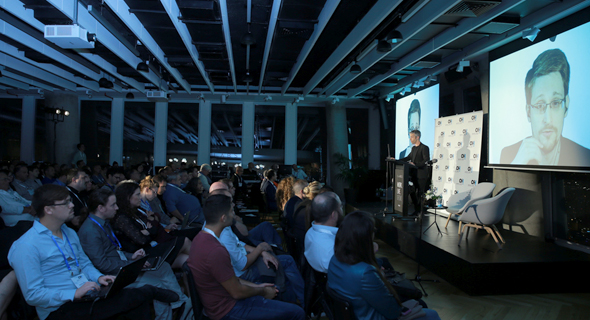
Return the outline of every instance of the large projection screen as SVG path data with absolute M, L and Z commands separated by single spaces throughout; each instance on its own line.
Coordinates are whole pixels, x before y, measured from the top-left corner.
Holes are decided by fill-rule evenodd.
M 396 121 L 395 154 L 390 155 L 398 159 L 408 156 L 411 149 L 411 144 L 409 140 L 409 131 L 416 129 L 420 130 L 421 134 L 421 142 L 428 146 L 430 150 L 430 156 L 432 159 L 434 140 L 434 121 L 439 117 L 439 86 L 438 84 L 396 101 Z
M 489 150 L 489 166 L 538 170 L 590 171 L 590 91 L 589 80 L 585 78 L 590 76 L 590 22 L 510 54 L 490 63 Z M 567 79 L 569 72 L 569 86 Z

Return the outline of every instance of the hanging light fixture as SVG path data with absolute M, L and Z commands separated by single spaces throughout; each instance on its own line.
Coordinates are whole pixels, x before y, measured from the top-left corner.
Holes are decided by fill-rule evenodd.
M 397 43 L 403 40 L 403 37 L 401 33 L 397 30 L 392 30 L 391 33 L 390 31 L 386 37 L 386 41 L 387 41 L 390 43 Z
M 362 67 L 361 69 L 360 64 L 359 66 L 355 60 L 354 63 L 351 67 L 349 71 L 352 74 L 358 74 L 362 72 Z

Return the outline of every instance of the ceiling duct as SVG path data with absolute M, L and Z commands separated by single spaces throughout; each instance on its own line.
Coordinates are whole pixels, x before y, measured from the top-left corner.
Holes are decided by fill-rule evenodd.
M 423 58 L 412 65 L 412 67 L 423 69 L 424 68 L 432 68 L 440 64 L 441 62 L 441 56 L 430 55 Z
M 455 6 L 446 12 L 445 15 L 449 16 L 470 17 L 477 17 L 492 9 L 502 2 L 498 0 L 466 0 L 459 3 Z
M 474 31 L 475 33 L 498 34 L 502 34 L 520 25 L 520 18 L 517 16 L 512 17 L 504 16 L 496 18 Z

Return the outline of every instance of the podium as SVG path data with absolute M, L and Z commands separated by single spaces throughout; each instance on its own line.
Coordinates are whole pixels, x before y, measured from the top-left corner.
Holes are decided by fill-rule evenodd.
M 389 208 L 390 200 L 393 207 L 393 213 L 398 214 L 404 217 L 408 216 L 408 197 L 410 189 L 408 182 L 410 177 L 410 169 L 417 167 L 407 162 L 386 158 L 387 173 L 386 190 L 391 186 L 393 190 L 392 200 L 386 195 L 386 208 Z

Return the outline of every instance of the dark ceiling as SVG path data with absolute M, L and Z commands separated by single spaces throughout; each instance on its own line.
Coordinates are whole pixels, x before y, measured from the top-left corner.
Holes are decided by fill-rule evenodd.
M 0 94 L 61 90 L 93 95 L 124 96 L 128 91 L 140 95 L 152 89 L 170 93 L 171 100 L 202 93 L 235 95 L 237 101 L 246 94 L 255 101 L 269 95 L 276 97 L 275 101 L 293 101 L 294 97 L 304 96 L 307 103 L 331 100 L 334 96 L 342 99 L 384 97 L 429 76 L 441 74 L 463 59 L 469 59 L 520 38 L 523 31 L 534 26 L 540 28 L 590 5 L 589 1 L 575 0 L 362 0 L 48 0 L 12 0 L 0 2 L 0 60 L 3 76 L 0 80 Z M 44 38 L 43 30 L 46 25 L 70 25 L 76 23 L 96 36 L 93 49 L 63 49 Z M 377 50 L 377 41 L 385 39 L 393 29 L 401 32 L 403 40 L 392 45 L 391 51 L 381 52 Z M 114 83 L 113 89 L 101 87 L 98 82 L 102 77 Z M 244 45 L 243 38 L 250 31 L 254 41 L 253 45 Z M 355 62 L 361 67 L 362 73 L 353 74 L 348 71 Z M 136 71 L 140 62 L 148 62 L 149 71 Z

